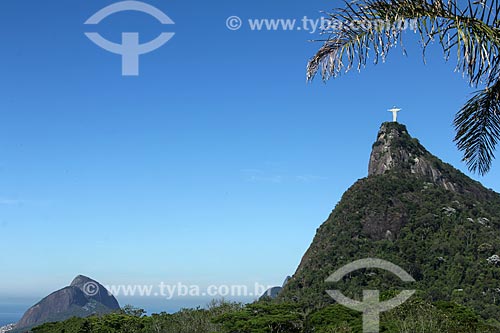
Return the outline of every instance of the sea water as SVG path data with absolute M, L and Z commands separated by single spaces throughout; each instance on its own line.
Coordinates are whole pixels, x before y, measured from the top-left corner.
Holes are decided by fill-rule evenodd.
M 32 304 L 28 305 L 29 304 L 20 304 L 16 302 L 9 303 L 0 301 L 0 327 L 10 324 L 16 323 L 20 320 L 24 313 Z

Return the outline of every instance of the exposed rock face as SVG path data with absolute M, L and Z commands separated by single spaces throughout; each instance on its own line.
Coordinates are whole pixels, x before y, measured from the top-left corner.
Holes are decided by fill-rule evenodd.
M 84 293 L 80 289 L 72 287 L 66 287 L 49 295 L 40 302 L 29 309 L 23 316 L 17 325 L 18 328 L 29 327 L 45 322 L 49 318 L 57 314 L 63 313 L 67 311 L 72 307 L 82 307 L 86 305 L 88 301 Z
M 397 168 L 402 169 L 406 169 L 412 173 L 417 173 L 430 176 L 437 179 L 439 173 L 431 167 L 427 161 L 423 161 L 428 153 L 423 146 L 420 145 L 418 141 L 412 139 L 409 135 L 405 126 L 397 123 L 383 123 L 378 133 L 376 142 L 374 143 L 370 158 L 368 175 L 380 175 L 390 170 Z
M 284 281 L 282 286 L 281 287 L 279 286 L 273 287 L 268 289 L 259 299 L 260 300 L 268 299 L 269 298 L 274 299 L 278 297 L 280 292 L 281 292 L 291 278 L 290 276 L 287 276 Z
M 113 310 L 120 309 L 120 307 L 117 301 L 114 296 L 110 295 L 106 288 L 97 282 L 85 276 L 79 275 L 72 282 L 70 286 L 75 287 L 85 292 L 85 287 L 91 286 L 90 290 L 87 290 L 87 297 Z
M 282 290 L 284 288 L 277 286 L 275 287 L 270 288 L 258 299 L 260 300 L 269 299 L 267 298 L 273 299 L 277 298 L 279 294 Z
M 101 284 L 87 277 L 79 275 L 74 280 L 71 285 L 51 294 L 29 309 L 25 313 L 12 332 L 23 332 L 31 328 L 47 322 L 58 321 L 62 321 L 74 317 L 86 317 L 92 315 L 109 313 L 120 309 L 118 302 Z
M 430 153 L 422 146 L 418 140 L 411 137 L 404 125 L 393 122 L 388 122 L 382 124 L 373 147 L 370 158 L 368 170 L 368 176 L 381 175 L 391 171 L 402 172 L 406 172 L 415 175 L 440 186 L 447 190 L 459 193 L 470 192 L 481 194 L 481 185 L 459 173 L 457 178 L 457 170 L 450 165 L 445 163 Z
M 467 292 L 467 299 L 462 301 L 478 310 L 484 316 L 500 316 L 500 304 L 495 290 L 478 277 L 489 276 L 491 268 L 500 275 L 500 261 L 497 261 L 500 247 L 500 195 L 488 189 L 428 152 L 417 140 L 410 137 L 405 126 L 397 123 L 383 123 L 380 129 L 370 157 L 368 177 L 358 180 L 345 193 L 328 218 L 318 229 L 312 243 L 304 255 L 294 275 L 278 295 L 279 300 L 299 301 L 314 307 L 320 307 L 335 302 L 325 291 L 335 289 L 346 291 L 346 295 L 356 298 L 366 289 L 388 290 L 397 282 L 391 274 L 378 271 L 357 271 L 334 286 L 324 281 L 333 273 L 343 266 L 358 259 L 373 258 L 385 259 L 403 268 L 418 281 L 410 288 L 419 290 L 422 296 L 432 300 L 451 300 L 454 290 L 462 289 Z

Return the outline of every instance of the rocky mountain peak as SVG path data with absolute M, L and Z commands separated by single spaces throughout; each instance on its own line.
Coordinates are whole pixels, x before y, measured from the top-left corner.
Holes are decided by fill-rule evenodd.
M 407 171 L 414 174 L 421 173 L 427 174 L 432 171 L 422 167 L 421 159 L 430 154 L 418 141 L 409 135 L 405 125 L 393 122 L 387 122 L 382 124 L 377 136 L 377 140 L 373 145 L 369 165 L 369 176 L 383 174 L 390 170 Z
M 82 275 L 78 275 L 72 282 L 70 286 L 75 287 L 79 289 L 86 294 L 87 297 L 96 301 L 111 309 L 119 309 L 119 305 L 117 301 L 109 292 L 105 287 L 96 281 L 88 277 Z
M 292 278 L 277 295 L 278 299 L 314 305 L 320 307 L 335 302 L 326 291 L 335 289 L 348 291 L 349 296 L 360 295 L 366 286 L 386 288 L 391 275 L 379 272 L 360 271 L 349 274 L 349 278 L 334 284 L 325 281 L 333 272 L 355 260 L 367 258 L 379 258 L 395 263 L 411 274 L 416 280 L 415 288 L 431 299 L 451 300 L 459 289 L 466 292 L 468 298 L 459 298 L 463 304 L 476 307 L 481 314 L 488 316 L 489 305 L 497 302 L 498 292 L 488 287 L 484 280 L 473 277 L 486 276 L 491 269 L 500 265 L 499 248 L 494 246 L 500 244 L 500 195 L 488 189 L 430 153 L 415 139 L 411 137 L 404 125 L 396 123 L 383 123 L 380 129 L 370 157 L 369 176 L 358 180 L 345 192 L 327 219 L 317 230 L 315 237 Z M 495 318 L 500 318 L 500 308 L 495 308 Z M 487 295 L 493 295 L 495 301 L 485 301 Z
M 86 283 L 96 282 L 88 277 L 81 275 L 79 275 L 75 277 L 71 283 L 70 286 L 79 287 L 80 289 L 84 287 Z
M 87 317 L 93 315 L 100 315 L 119 310 L 120 306 L 114 296 L 110 294 L 106 288 L 96 281 L 85 276 L 79 275 L 73 281 L 70 286 L 65 287 L 53 293 L 46 297 L 26 311 L 26 312 L 13 330 L 8 332 L 16 333 L 25 332 L 31 328 L 47 322 L 56 321 L 62 321 L 74 317 Z
M 469 178 L 449 164 L 445 163 L 435 156 L 430 153 L 417 139 L 411 137 L 405 125 L 395 122 L 387 122 L 382 124 L 378 133 L 376 142 L 373 144 L 368 169 L 368 176 L 382 175 L 391 172 L 410 174 L 418 177 L 428 182 L 442 187 L 453 192 L 460 193 L 471 192 L 483 197 L 485 194 L 484 189 L 476 182 Z

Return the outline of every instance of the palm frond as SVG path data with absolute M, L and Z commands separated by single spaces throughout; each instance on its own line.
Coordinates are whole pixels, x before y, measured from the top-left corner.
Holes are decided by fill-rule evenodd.
M 408 29 L 408 22 L 412 22 L 412 30 L 420 36 L 424 57 L 426 48 L 431 42 L 436 41 L 440 44 L 447 60 L 455 51 L 457 62 L 456 68 L 466 76 L 471 86 L 485 85 L 490 87 L 478 93 L 464 106 L 455 119 L 455 126 L 457 130 L 456 142 L 459 149 L 464 152 L 464 157 L 470 170 L 484 174 L 490 169 L 494 151 L 500 137 L 498 111 L 498 82 L 500 75 L 500 0 L 460 1 L 464 6 L 459 6 L 459 0 L 358 0 L 345 3 L 346 7 L 337 9 L 328 15 L 333 22 L 340 22 L 342 28 L 326 32 L 328 36 L 323 45 L 313 58 L 309 61 L 307 69 L 307 80 L 312 80 L 320 72 L 324 81 L 348 71 L 355 67 L 359 70 L 366 65 L 371 55 L 374 59 L 374 63 L 386 59 L 390 49 L 398 44 L 403 45 L 404 32 Z
M 456 116 L 454 122 L 456 133 L 455 140 L 459 149 L 464 151 L 464 160 L 471 171 L 477 172 L 482 175 L 486 174 L 491 168 L 491 161 L 495 158 L 494 151 L 500 137 L 500 81 L 497 81 L 494 85 L 476 93 L 465 105 Z

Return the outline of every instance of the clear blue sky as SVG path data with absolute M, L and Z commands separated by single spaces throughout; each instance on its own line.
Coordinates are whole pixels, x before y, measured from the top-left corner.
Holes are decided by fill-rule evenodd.
M 147 1 L 168 14 L 177 24 L 165 27 L 146 15 L 138 13 L 116 13 L 94 29 L 110 40 L 119 41 L 122 31 L 138 31 L 146 42 L 165 30 L 177 33 L 174 38 L 159 50 L 141 57 L 141 77 L 121 77 L 121 58 L 99 48 L 84 37 L 86 19 L 113 0 L 44 1 L 3 0 L 0 12 L 1 75 L 0 80 L 0 259 L 1 270 L 0 297 L 12 296 L 39 297 L 68 284 L 76 274 L 86 274 L 105 284 L 175 282 L 207 284 L 244 283 L 280 284 L 285 276 L 293 273 L 318 228 L 350 185 L 366 175 L 370 149 L 381 123 L 391 118 L 386 110 L 394 105 L 404 108 L 399 118 L 430 151 L 465 171 L 453 142 L 452 117 L 473 91 L 436 48 L 429 51 L 428 63 L 424 66 L 419 48 L 408 44 L 408 58 L 396 49 L 386 62 L 326 83 L 305 83 L 305 63 L 320 45 L 307 40 L 320 37 L 304 31 L 256 32 L 245 26 L 237 32 L 226 29 L 226 17 L 233 15 L 248 18 L 319 18 L 319 12 L 341 5 L 339 1 L 199 1 Z M 500 165 L 497 161 L 489 175 L 478 180 L 496 190 L 500 190 Z

